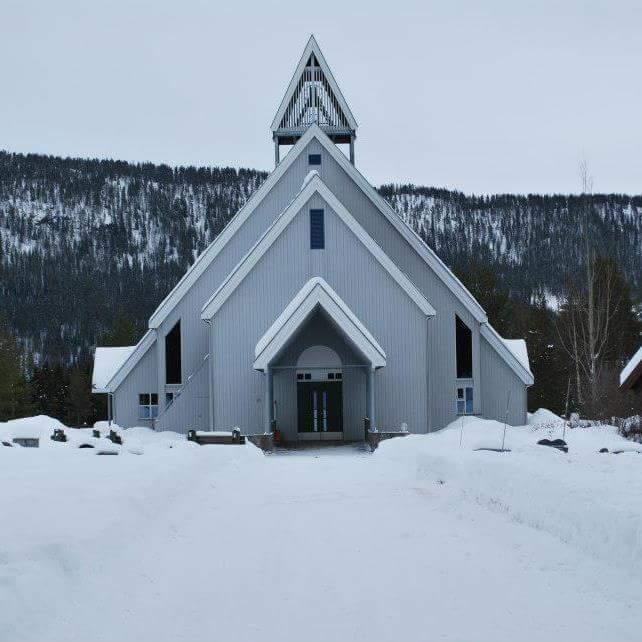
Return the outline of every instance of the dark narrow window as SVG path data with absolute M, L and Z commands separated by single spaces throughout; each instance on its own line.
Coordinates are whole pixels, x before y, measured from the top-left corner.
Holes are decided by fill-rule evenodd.
M 310 209 L 310 249 L 324 249 L 325 245 L 324 232 L 324 209 Z
M 309 160 L 309 165 L 321 165 L 321 154 L 309 154 L 308 158 Z
M 472 378 L 472 332 L 464 322 L 456 315 L 456 358 L 457 378 L 460 379 Z
M 181 373 L 181 339 L 180 322 L 179 320 L 169 333 L 165 336 L 166 384 L 180 384 L 182 380 Z

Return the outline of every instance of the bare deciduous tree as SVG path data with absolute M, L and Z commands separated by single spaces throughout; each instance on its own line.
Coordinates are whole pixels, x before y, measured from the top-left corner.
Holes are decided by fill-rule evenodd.
M 586 411 L 599 414 L 600 389 L 605 363 L 605 356 L 613 321 L 617 314 L 620 301 L 615 287 L 617 276 L 616 266 L 612 261 L 599 258 L 595 244 L 596 236 L 593 223 L 595 214 L 593 210 L 592 192 L 593 180 L 589 173 L 587 164 L 584 160 L 580 165 L 580 177 L 582 182 L 581 213 L 584 276 L 571 285 L 562 308 L 561 321 L 558 325 L 558 334 L 563 348 L 572 361 L 578 405 Z

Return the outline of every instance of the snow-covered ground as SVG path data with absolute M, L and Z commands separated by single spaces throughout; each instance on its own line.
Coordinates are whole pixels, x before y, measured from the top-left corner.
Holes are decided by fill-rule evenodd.
M 62 445 L 48 439 L 56 421 L 41 417 L 0 424 L 0 440 L 41 434 L 41 449 L 0 447 L 0 641 L 59 640 L 297 641 L 528 640 L 640 640 L 642 630 L 642 453 L 599 454 L 597 450 L 641 449 L 607 427 L 566 430 L 569 454 L 536 444 L 538 439 L 561 436 L 562 425 L 544 410 L 531 417 L 532 425 L 507 430 L 505 446 L 512 452 L 474 451 L 478 447 L 500 447 L 503 425 L 469 418 L 433 435 L 385 441 L 373 455 L 353 447 L 283 452 L 266 456 L 253 446 L 196 446 L 175 433 L 154 433 L 142 428 L 123 431 L 123 448 L 101 438 L 94 449 L 78 449 L 92 431 L 67 431 L 71 441 Z M 95 456 L 102 447 L 119 451 L 119 456 Z

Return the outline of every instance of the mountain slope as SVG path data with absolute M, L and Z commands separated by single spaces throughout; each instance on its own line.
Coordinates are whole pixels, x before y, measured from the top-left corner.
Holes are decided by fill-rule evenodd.
M 199 253 L 207 246 L 265 178 L 266 173 L 248 169 L 218 168 L 181 168 L 110 161 L 68 159 L 0 152 L 0 309 L 38 361 L 70 361 L 86 356 L 113 323 L 120 310 L 128 313 L 142 332 L 149 316 Z M 575 196 L 513 196 L 473 197 L 434 188 L 386 185 L 379 190 L 395 209 L 452 267 L 482 261 L 492 266 L 514 297 L 527 301 L 538 293 L 556 295 L 563 291 L 566 279 L 579 269 L 581 201 Z M 604 251 L 617 259 L 638 298 L 642 288 L 642 196 L 596 195 L 591 198 Z

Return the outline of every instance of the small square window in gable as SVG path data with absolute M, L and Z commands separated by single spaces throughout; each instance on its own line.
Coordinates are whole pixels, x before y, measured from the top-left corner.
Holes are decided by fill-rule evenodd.
M 319 153 L 313 153 L 308 155 L 308 161 L 309 165 L 320 166 L 321 164 L 321 154 Z

